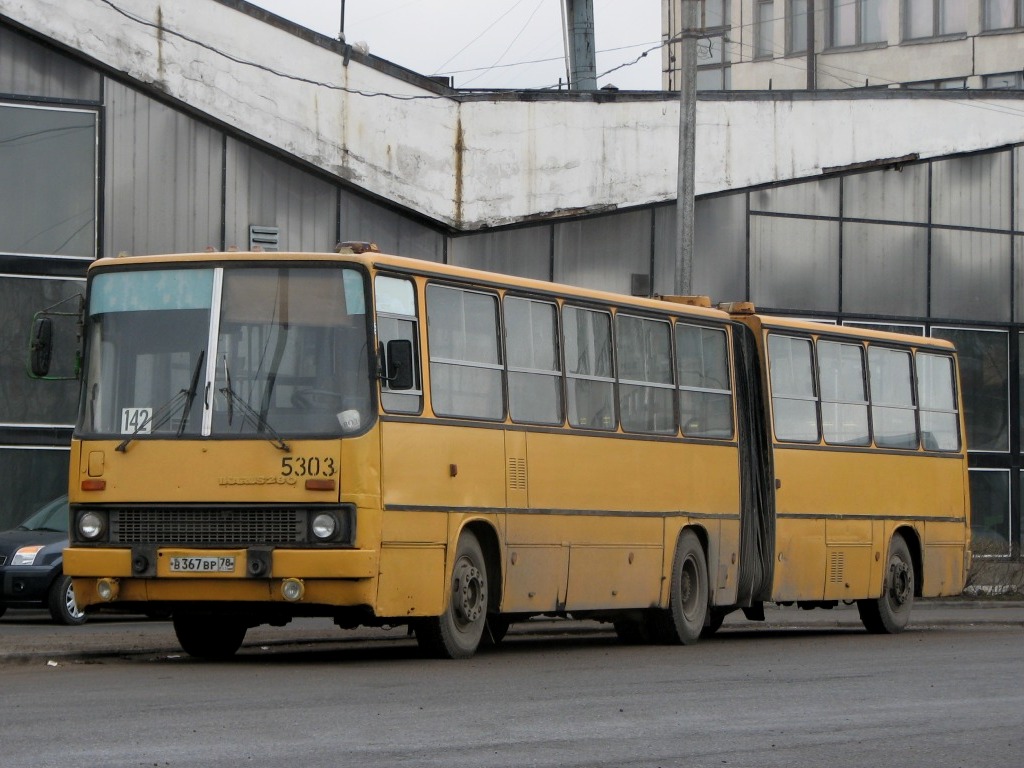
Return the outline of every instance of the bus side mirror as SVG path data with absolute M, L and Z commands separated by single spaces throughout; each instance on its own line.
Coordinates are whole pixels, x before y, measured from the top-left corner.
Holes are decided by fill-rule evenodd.
M 391 390 L 408 390 L 414 387 L 414 364 L 413 345 L 411 341 L 406 339 L 394 339 L 387 342 L 385 360 L 385 369 L 383 379 Z
M 49 373 L 53 346 L 53 323 L 49 317 L 36 317 L 33 322 L 30 346 L 30 368 L 32 376 L 38 378 L 43 378 Z

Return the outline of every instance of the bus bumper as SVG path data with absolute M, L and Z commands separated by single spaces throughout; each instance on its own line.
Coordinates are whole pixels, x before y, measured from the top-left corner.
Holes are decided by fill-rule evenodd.
M 187 550 L 170 547 L 155 549 L 152 562 L 139 560 L 139 552 L 124 548 L 69 548 L 64 551 L 64 571 L 74 579 L 76 599 L 81 607 L 126 603 L 211 601 L 218 602 L 288 602 L 281 589 L 285 581 L 301 580 L 303 587 L 300 602 L 309 605 L 347 606 L 372 604 L 376 591 L 375 578 L 378 572 L 378 552 L 365 550 L 299 550 L 255 548 L 251 549 Z M 210 557 L 233 558 L 234 571 L 216 573 L 200 572 L 172 573 L 169 564 L 172 557 Z

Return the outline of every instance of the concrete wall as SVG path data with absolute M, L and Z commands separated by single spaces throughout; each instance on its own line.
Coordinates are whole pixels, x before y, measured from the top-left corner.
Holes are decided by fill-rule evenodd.
M 0 0 L 0 14 L 60 46 L 82 53 L 118 76 L 145 83 L 167 97 L 378 197 L 460 231 L 560 215 L 628 207 L 675 199 L 679 102 L 674 94 L 504 94 L 462 96 L 377 59 L 346 52 L 338 42 L 281 23 L 267 23 L 268 14 L 236 0 L 185 0 L 157 5 L 148 0 L 120 0 L 116 5 L 99 0 Z M 1008 108 L 982 112 L 945 99 L 923 103 L 886 97 L 804 101 L 766 93 L 749 99 L 702 100 L 698 107 L 697 194 L 704 194 L 820 174 L 822 169 L 914 154 L 928 157 L 1010 144 L 1024 137 L 1017 97 L 988 101 Z

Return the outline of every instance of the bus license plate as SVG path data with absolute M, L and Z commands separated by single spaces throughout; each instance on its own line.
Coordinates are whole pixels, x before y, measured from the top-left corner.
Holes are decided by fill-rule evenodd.
M 235 556 L 176 556 L 170 558 L 170 571 L 182 573 L 233 573 L 235 569 Z

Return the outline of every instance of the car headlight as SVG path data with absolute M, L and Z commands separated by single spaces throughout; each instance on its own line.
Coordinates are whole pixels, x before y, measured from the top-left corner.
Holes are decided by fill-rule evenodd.
M 334 515 L 327 513 L 319 513 L 314 517 L 311 528 L 314 535 L 318 540 L 325 541 L 329 540 L 336 534 L 338 527 L 337 520 Z
M 78 531 L 82 538 L 86 540 L 91 541 L 99 539 L 104 532 L 105 526 L 105 522 L 103 516 L 95 512 L 89 511 L 82 514 L 78 519 Z
M 35 546 L 30 546 L 22 547 L 15 552 L 12 558 L 11 566 L 30 566 L 34 564 L 37 556 L 44 547 L 40 544 Z

